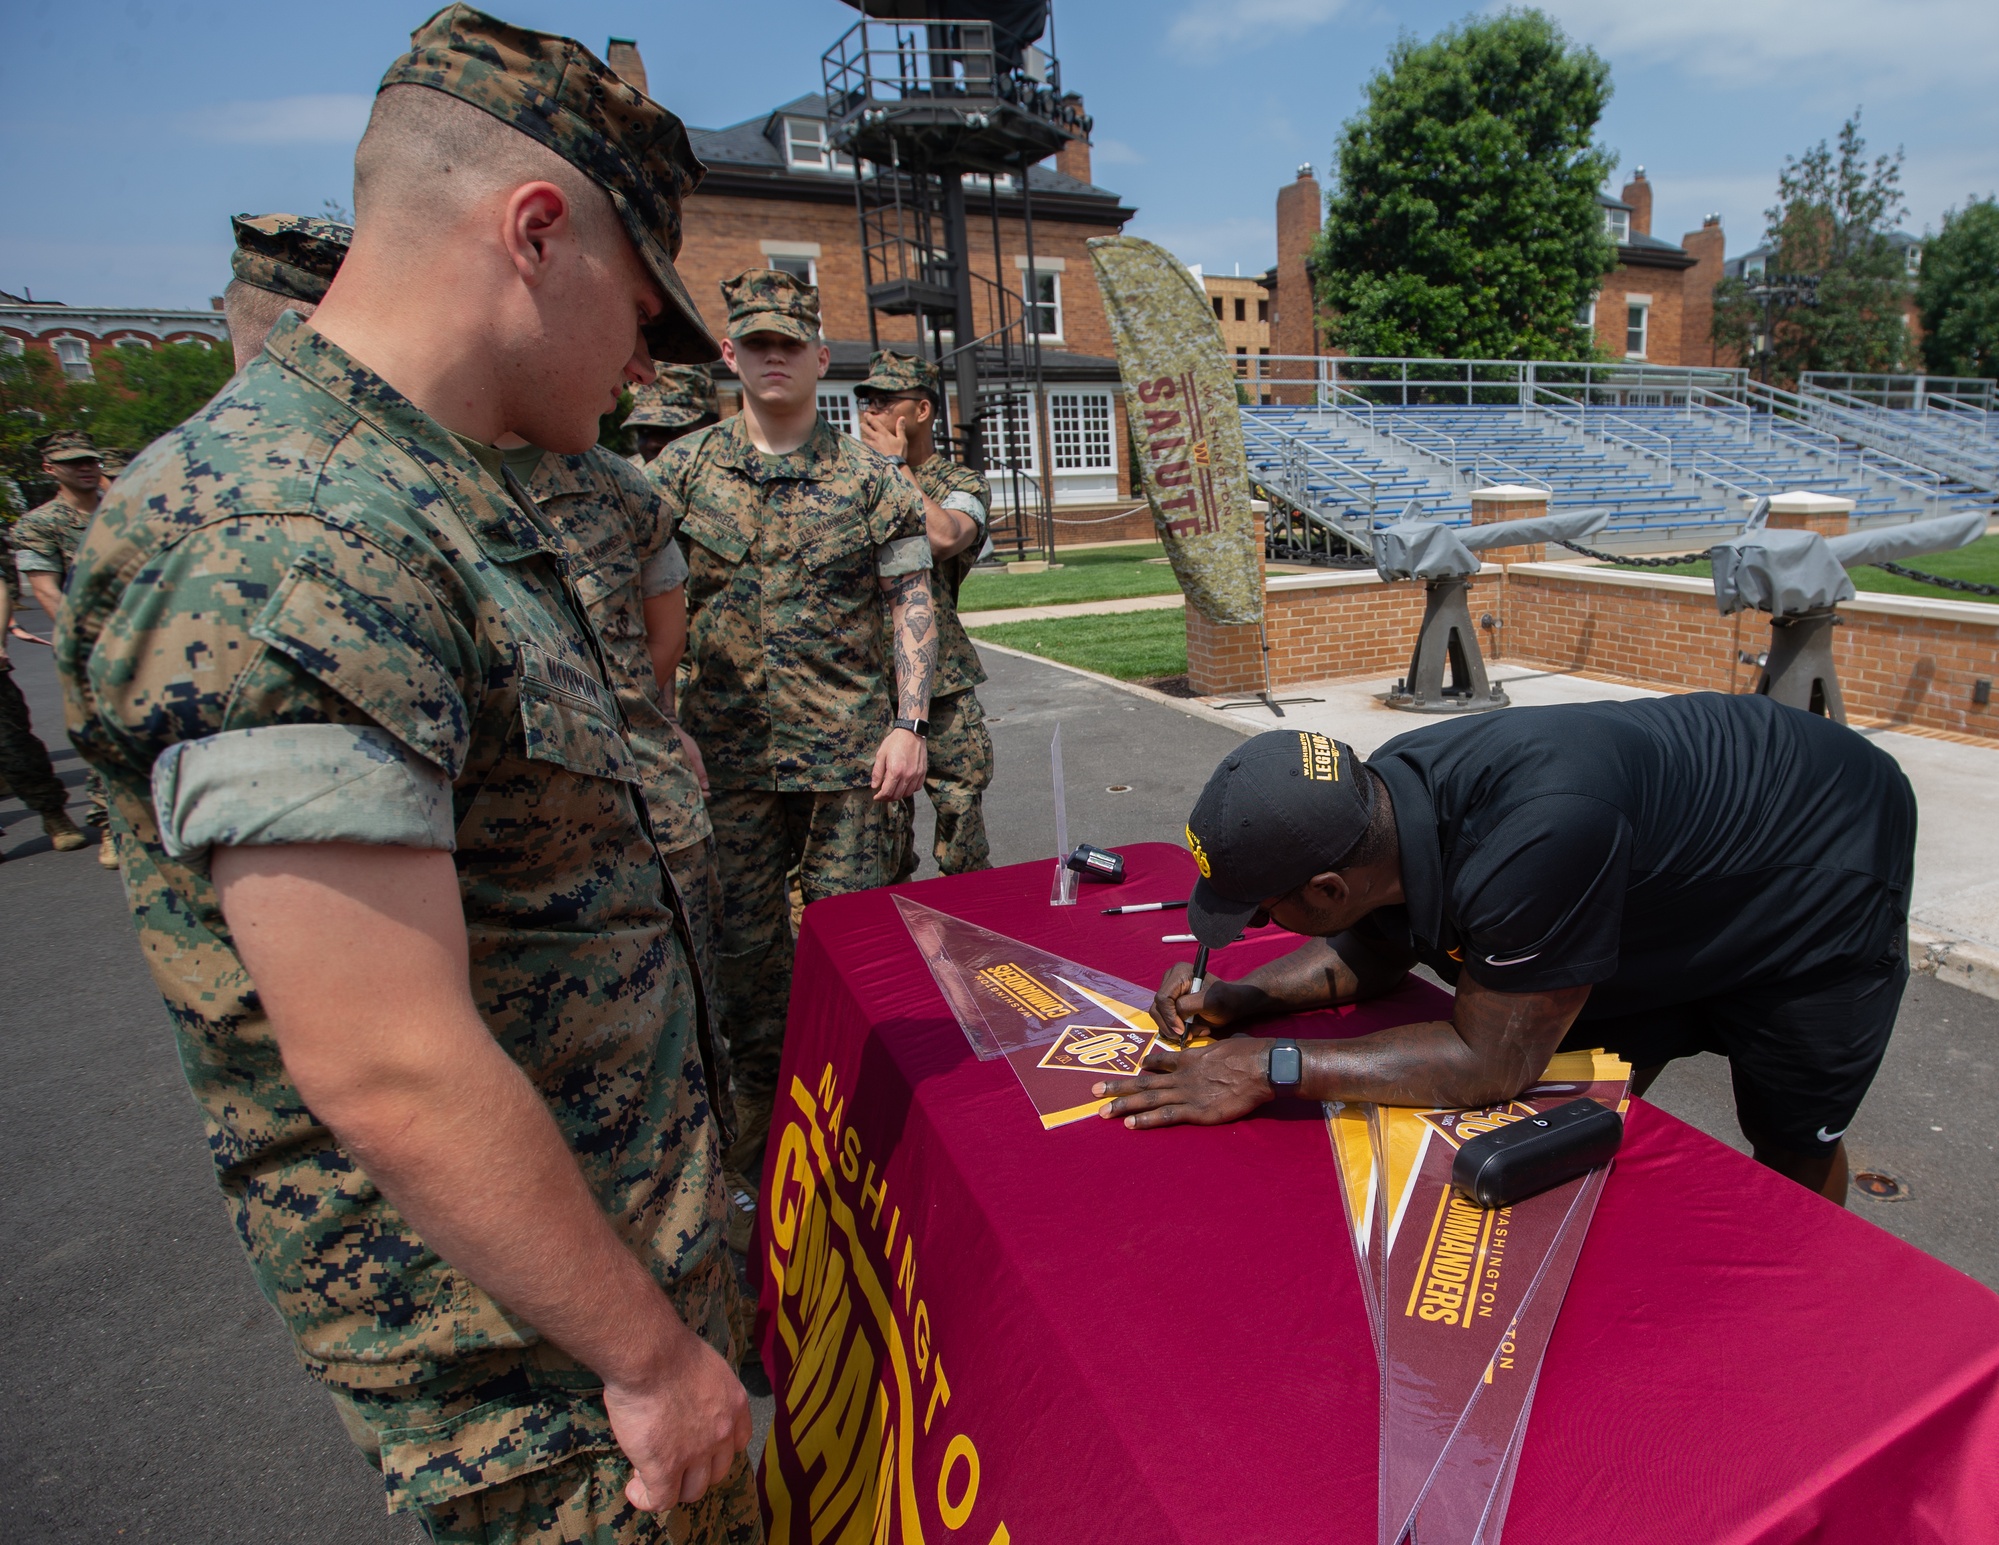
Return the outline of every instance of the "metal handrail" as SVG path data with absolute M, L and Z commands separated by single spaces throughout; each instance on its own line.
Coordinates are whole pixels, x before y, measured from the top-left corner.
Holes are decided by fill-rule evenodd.
M 1725 477 L 1702 471 L 1702 459 L 1719 464 L 1763 485 L 1765 489 L 1777 487 L 1776 481 L 1765 474 L 1704 449 L 1695 449 L 1690 456 L 1686 469 L 1695 477 L 1733 491 L 1744 497 L 1754 497 L 1752 489 Z
M 1379 502 L 1379 479 L 1304 438 L 1247 415 L 1243 418 L 1245 442 L 1275 441 L 1284 481 L 1288 482 L 1287 492 L 1292 502 L 1311 507 L 1312 501 L 1308 478 L 1313 470 L 1333 469 L 1325 474 L 1334 487 L 1366 508 L 1371 521 Z
M 1552 483 L 1547 480 L 1520 468 L 1489 452 L 1481 452 L 1477 454 L 1469 474 L 1469 486 L 1474 489 L 1497 482 L 1489 478 L 1484 485 L 1479 480 L 1484 477 L 1483 466 L 1487 461 L 1500 468 L 1514 481 L 1529 486 L 1535 486 L 1552 495 L 1553 491 Z

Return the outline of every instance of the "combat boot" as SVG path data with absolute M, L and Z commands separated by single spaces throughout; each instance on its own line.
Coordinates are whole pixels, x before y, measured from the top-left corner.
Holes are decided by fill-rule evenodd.
M 87 841 L 86 835 L 61 810 L 42 816 L 43 829 L 56 851 L 73 851 L 84 846 Z
M 97 857 L 100 866 L 113 871 L 119 869 L 119 858 L 115 838 L 108 825 L 104 830 Z

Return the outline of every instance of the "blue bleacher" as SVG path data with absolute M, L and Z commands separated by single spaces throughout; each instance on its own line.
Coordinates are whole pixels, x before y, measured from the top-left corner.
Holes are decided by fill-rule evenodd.
M 1495 406 L 1384 406 L 1342 412 L 1266 404 L 1243 410 L 1250 465 L 1266 482 L 1287 472 L 1294 484 L 1302 475 L 1314 506 L 1355 528 L 1394 519 L 1411 499 L 1421 500 L 1434 518 L 1468 521 L 1471 490 L 1480 485 L 1526 481 L 1549 488 L 1553 507 L 1607 506 L 1612 518 L 1600 542 L 1624 550 L 1699 546 L 1739 530 L 1744 499 L 1789 490 L 1806 490 L 1853 499 L 1857 522 L 1899 521 L 1955 507 L 1970 493 L 1916 467 L 1859 466 L 1855 448 L 1824 432 L 1742 411 L 1730 414 L 1682 406 L 1629 406 L 1578 414 Z

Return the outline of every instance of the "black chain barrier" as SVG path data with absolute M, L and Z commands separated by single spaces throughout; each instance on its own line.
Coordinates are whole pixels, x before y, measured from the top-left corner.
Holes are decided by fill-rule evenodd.
M 1897 576 L 1956 592 L 1988 596 L 1999 596 L 1999 585 L 1983 584 L 1932 574 L 1886 561 L 1870 565 Z
M 1585 547 L 1573 542 L 1557 541 L 1559 545 L 1587 557 L 1624 567 L 1645 568 L 1667 568 L 1710 559 L 1714 550 L 1712 546 L 1698 553 L 1657 558 L 1642 558 L 1610 553 Z

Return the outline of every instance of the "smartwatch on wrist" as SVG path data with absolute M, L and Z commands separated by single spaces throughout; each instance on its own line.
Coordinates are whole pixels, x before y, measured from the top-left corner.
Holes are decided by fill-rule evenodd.
M 1267 1068 L 1267 1078 L 1275 1094 L 1295 1094 L 1302 1078 L 1302 1056 L 1298 1041 L 1286 1038 L 1273 1041 L 1269 1052 Z
M 907 466 L 907 458 L 901 455 L 885 455 L 884 458 L 891 466 L 903 467 Z
M 927 741 L 930 726 L 928 720 L 918 719 L 897 718 L 892 723 L 892 729 L 906 730 Z

